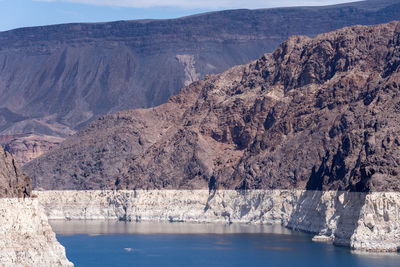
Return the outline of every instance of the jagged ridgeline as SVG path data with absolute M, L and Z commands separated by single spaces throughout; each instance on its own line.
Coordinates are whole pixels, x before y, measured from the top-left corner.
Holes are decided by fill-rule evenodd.
M 400 153 L 400 86 L 400 26 L 399 21 L 375 26 L 353 26 L 311 38 L 300 36 L 295 36 L 282 43 L 274 52 L 248 64 L 234 67 L 218 75 L 211 75 L 182 89 L 178 95 L 171 97 L 167 103 L 155 108 L 131 110 L 102 117 L 96 120 L 47 154 L 25 165 L 24 169 L 33 179 L 35 188 L 53 189 L 286 189 L 373 191 L 399 191 Z
M 211 73 L 219 73 L 235 65 L 248 63 L 273 50 L 291 35 L 306 35 L 310 37 L 346 26 L 386 23 L 400 18 L 400 0 L 370 0 L 334 6 L 222 11 L 169 20 L 122 21 L 107 23 L 69 24 L 19 29 L 0 33 L 0 143 L 16 156 L 23 164 L 52 148 L 66 137 L 101 115 L 128 109 L 150 107 L 164 103 L 184 86 Z

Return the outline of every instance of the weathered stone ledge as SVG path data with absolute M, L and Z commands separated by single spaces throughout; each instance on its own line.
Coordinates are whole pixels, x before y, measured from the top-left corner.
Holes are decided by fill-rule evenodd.
M 41 209 L 36 199 L 26 198 L 0 198 L 0 266 L 73 266 L 73 264 L 67 260 L 64 247 L 56 240 L 55 234 L 52 230 L 44 213 Z
M 123 220 L 132 221 L 170 221 L 211 223 L 215 222 L 238 223 L 280 224 L 293 229 L 315 233 L 318 240 L 333 241 L 334 244 L 348 246 L 356 250 L 385 252 L 392 251 L 398 251 L 400 247 L 400 193 L 392 192 L 359 193 L 351 192 L 323 191 L 288 190 L 255 190 L 247 191 L 219 190 L 210 192 L 206 190 L 155 190 L 115 191 L 39 191 L 35 192 L 49 219 Z

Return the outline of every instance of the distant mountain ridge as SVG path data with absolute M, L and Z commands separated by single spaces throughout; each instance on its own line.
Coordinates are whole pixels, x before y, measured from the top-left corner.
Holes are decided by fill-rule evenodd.
M 332 6 L 264 9 L 256 10 L 232 10 L 202 14 L 171 20 L 121 21 L 106 23 L 84 24 L 80 23 L 18 29 L 0 33 L 0 134 L 16 137 L 10 141 L 2 143 L 10 151 L 26 162 L 50 148 L 54 136 L 58 142 L 100 115 L 127 109 L 149 107 L 164 103 L 170 96 L 176 94 L 182 87 L 211 73 L 219 73 L 234 65 L 243 64 L 275 49 L 279 43 L 292 35 L 306 35 L 311 36 L 353 24 L 377 24 L 399 19 L 400 4 L 398 0 L 386 1 L 365 1 Z
M 400 171 L 400 117 L 400 21 L 374 26 L 354 26 L 319 35 L 312 39 L 305 36 L 293 36 L 279 46 L 275 51 L 245 65 L 236 66 L 218 75 L 211 75 L 182 89 L 176 96 L 172 96 L 167 103 L 154 108 L 125 111 L 99 118 L 51 151 L 25 165 L 24 169 L 33 179 L 34 187 L 51 190 L 82 189 L 289 189 L 316 190 L 337 190 L 367 192 L 400 191 L 399 175 Z

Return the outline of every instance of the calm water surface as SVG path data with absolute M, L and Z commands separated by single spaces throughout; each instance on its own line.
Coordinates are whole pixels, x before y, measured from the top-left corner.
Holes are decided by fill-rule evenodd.
M 355 254 L 348 249 L 311 241 L 312 236 L 304 233 L 294 232 L 278 226 L 203 224 L 171 223 L 139 223 L 80 221 L 50 221 L 51 225 L 57 234 L 57 238 L 66 249 L 67 256 L 77 267 L 82 266 L 204 266 L 208 267 L 219 266 L 329 266 L 351 267 L 362 266 L 400 266 L 400 254 Z

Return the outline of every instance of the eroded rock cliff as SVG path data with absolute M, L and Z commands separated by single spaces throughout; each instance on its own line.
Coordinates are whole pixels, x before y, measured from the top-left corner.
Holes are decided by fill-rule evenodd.
M 19 160 L 26 160 L 39 154 L 26 145 L 26 157 L 19 143 L 26 142 L 25 136 L 30 135 L 46 137 L 46 142 L 53 142 L 52 137 L 64 138 L 101 115 L 127 109 L 149 107 L 165 103 L 169 96 L 176 94 L 183 86 L 208 74 L 221 72 L 232 66 L 249 62 L 276 48 L 278 44 L 292 35 L 300 35 L 314 36 L 319 33 L 330 31 L 349 25 L 385 23 L 399 19 L 400 7 L 399 0 L 370 0 L 332 6 L 250 10 L 233 10 L 210 13 L 170 20 L 121 21 L 109 23 L 55 25 L 51 26 L 18 29 L 0 33 L 0 135 L 14 135 L 20 142 L 16 141 L 5 142 L 1 144 L 17 151 Z M 48 146 L 42 146 L 40 139 L 37 144 L 45 151 Z
M 18 163 L 10 153 L 4 151 L 0 145 L 0 198 L 4 198 L 19 197 L 21 198 L 30 197 L 32 188 L 31 179 L 25 174 L 21 171 Z
M 5 266 L 73 266 L 73 264 L 66 259 L 65 248 L 57 241 L 55 233 L 53 232 L 46 216 L 42 208 L 39 204 L 37 199 L 27 198 L 23 199 L 19 198 L 0 198 L 0 265 Z
M 280 45 L 276 51 L 246 65 L 238 66 L 218 75 L 212 75 L 185 88 L 165 104 L 155 108 L 121 112 L 100 118 L 49 153 L 26 165 L 25 169 L 32 177 L 37 188 L 52 189 L 240 189 L 288 189 L 368 191 L 399 191 L 400 153 L 399 119 L 400 39 L 400 27 L 398 22 L 374 26 L 353 26 L 312 38 L 295 36 Z
M 31 198 L 31 179 L 21 171 L 14 158 L 0 147 L 0 265 L 5 266 L 74 266 L 66 258 L 64 247 L 56 240 L 56 237 L 49 224 L 46 216 L 39 204 L 36 198 Z

